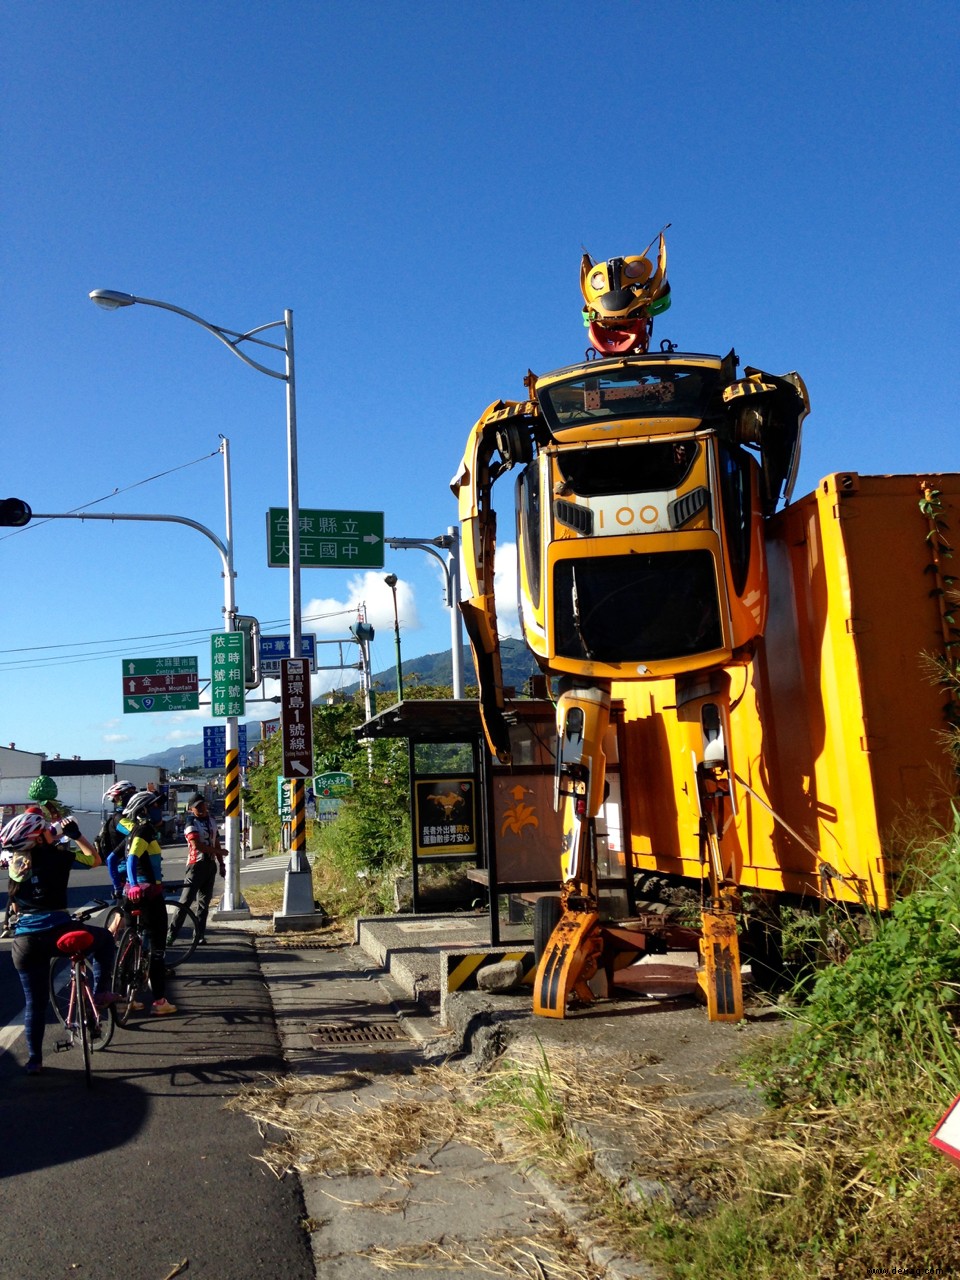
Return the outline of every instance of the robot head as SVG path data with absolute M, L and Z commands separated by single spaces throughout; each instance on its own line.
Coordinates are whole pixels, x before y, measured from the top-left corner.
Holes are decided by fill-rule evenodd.
M 656 266 L 646 252 L 638 256 L 613 258 L 597 264 L 585 252 L 581 264 L 581 290 L 586 304 L 583 310 L 584 322 L 589 331 L 592 344 L 603 356 L 646 350 L 649 345 L 653 317 L 670 306 L 670 286 L 666 279 L 666 252 L 664 235 L 660 232 Z

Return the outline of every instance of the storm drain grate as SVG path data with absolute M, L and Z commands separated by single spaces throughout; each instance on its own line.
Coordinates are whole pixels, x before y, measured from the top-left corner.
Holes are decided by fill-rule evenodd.
M 351 1024 L 321 1024 L 309 1035 L 314 1047 L 323 1047 L 329 1045 L 376 1043 L 390 1042 L 403 1038 L 398 1025 L 394 1023 L 353 1023 Z

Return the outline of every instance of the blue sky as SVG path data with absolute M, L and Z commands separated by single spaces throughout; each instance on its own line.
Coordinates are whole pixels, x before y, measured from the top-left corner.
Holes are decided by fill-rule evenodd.
M 190 321 L 144 306 L 106 315 L 86 299 L 91 288 L 113 288 L 173 303 L 228 329 L 245 330 L 295 313 L 301 506 L 384 511 L 388 536 L 434 537 L 457 519 L 449 484 L 471 425 L 493 399 L 523 397 L 522 375 L 571 364 L 584 352 L 578 260 L 640 251 L 667 221 L 673 305 L 654 330 L 687 350 L 726 353 L 776 373 L 799 369 L 812 395 L 797 496 L 834 470 L 880 473 L 956 470 L 958 118 L 956 5 L 942 3 L 588 3 L 247 3 L 35 3 L 4 8 L 2 103 L 3 490 L 42 512 L 65 512 L 104 498 L 91 510 L 183 515 L 224 534 L 220 435 L 231 439 L 237 606 L 281 632 L 289 615 L 287 574 L 266 568 L 265 510 L 287 503 L 284 384 L 250 370 Z M 123 715 L 121 658 L 195 653 L 209 675 L 209 632 L 220 628 L 223 588 L 217 551 L 197 532 L 171 524 L 58 521 L 0 533 L 0 740 L 30 751 L 125 759 L 200 739 L 209 714 Z M 375 666 L 393 663 L 392 602 L 382 574 L 397 573 L 404 658 L 449 647 L 450 629 L 436 563 L 420 551 L 392 551 L 382 572 L 303 571 L 304 630 L 342 637 L 362 600 L 376 628 Z M 510 563 L 511 480 L 499 495 L 505 567 Z

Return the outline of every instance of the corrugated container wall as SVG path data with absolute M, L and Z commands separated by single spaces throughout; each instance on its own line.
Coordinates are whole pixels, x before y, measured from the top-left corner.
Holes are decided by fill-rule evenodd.
M 936 543 L 942 548 L 942 572 L 950 573 L 949 546 L 960 545 L 960 475 L 870 477 L 840 472 L 770 520 L 767 547 L 771 610 L 763 640 L 747 667 L 731 667 L 730 751 L 735 802 L 723 843 L 738 881 L 746 887 L 888 905 L 900 855 L 908 840 L 924 837 L 950 822 L 958 775 L 943 736 L 948 695 L 930 678 L 929 655 L 943 656 L 951 625 L 934 564 Z M 622 766 L 633 862 L 639 868 L 699 877 L 698 814 L 689 739 L 676 723 L 672 681 L 614 685 L 614 696 L 624 700 Z M 937 490 L 937 529 L 920 505 L 925 489 Z

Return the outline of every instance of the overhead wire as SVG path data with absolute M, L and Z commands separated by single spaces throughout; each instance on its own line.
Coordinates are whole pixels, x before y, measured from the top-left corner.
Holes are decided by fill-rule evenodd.
M 70 509 L 67 514 L 79 513 L 119 495 L 198 464 L 220 454 L 219 448 L 213 452 L 199 457 L 128 485 L 116 488 L 101 497 Z M 0 537 L 0 541 L 43 526 L 50 520 L 34 520 L 22 527 L 14 529 Z
M 8 661 L 0 661 L 0 670 L 15 671 L 47 667 L 53 667 L 129 657 L 137 653 L 143 653 L 148 648 L 169 648 L 172 641 L 177 640 L 196 643 L 207 639 L 210 634 L 210 629 L 198 628 L 188 631 L 149 634 L 142 636 L 121 637 L 104 640 L 75 641 L 28 648 L 0 649 L 0 654 L 35 653 L 38 648 L 48 649 L 77 648 L 86 646 L 123 644 L 125 648 L 79 654 L 52 654 L 31 658 L 14 658 Z M 346 609 L 303 616 L 304 623 L 324 620 L 356 613 L 355 606 Z M 287 619 L 279 618 L 265 621 L 260 627 L 282 626 Z M 166 640 L 166 644 L 149 646 L 142 642 Z

